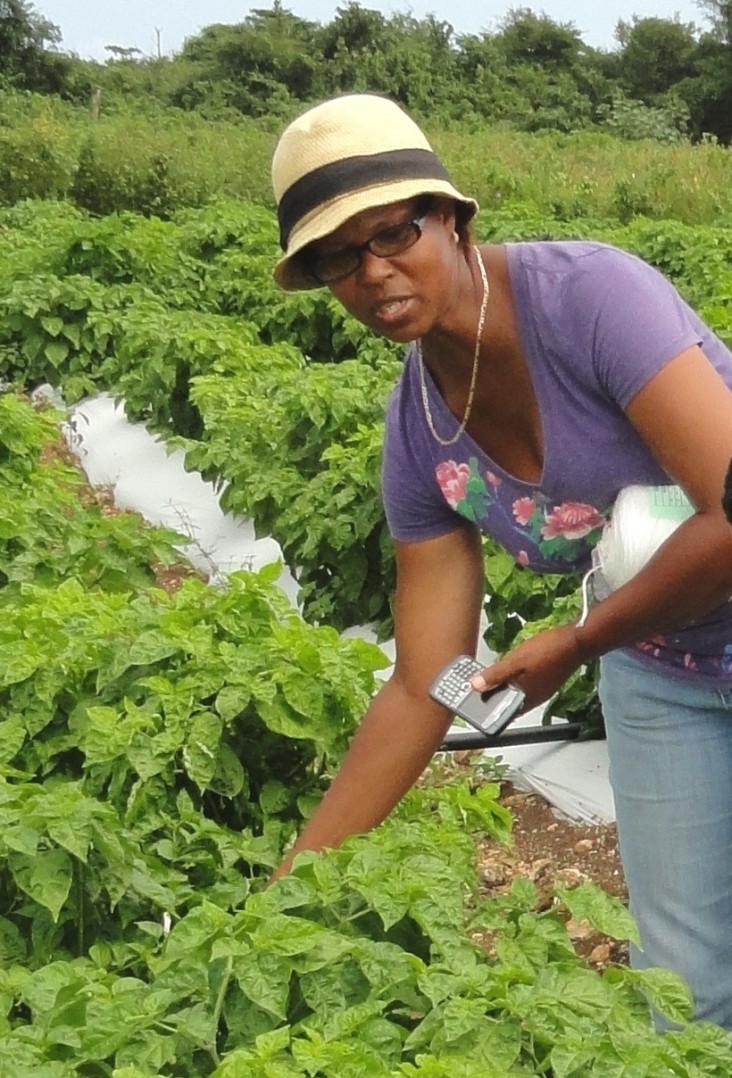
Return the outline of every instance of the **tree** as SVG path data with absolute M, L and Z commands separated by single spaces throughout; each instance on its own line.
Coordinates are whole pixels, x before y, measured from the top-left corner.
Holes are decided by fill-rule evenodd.
M 698 8 L 704 12 L 712 25 L 714 34 L 718 40 L 727 45 L 732 45 L 732 0 L 696 0 Z
M 61 40 L 60 29 L 36 12 L 33 5 L 25 0 L 0 0 L 0 55 L 7 70 L 18 66 L 29 51 L 41 51 L 49 44 L 59 44 Z
M 224 102 L 246 113 L 257 115 L 267 112 L 269 103 L 275 100 L 280 103 L 291 97 L 301 101 L 318 93 L 318 65 L 313 42 L 316 25 L 294 15 L 275 0 L 272 10 L 255 9 L 244 22 L 234 25 L 216 24 L 206 27 L 202 32 L 184 43 L 182 60 L 191 62 L 193 67 L 188 87 L 180 87 L 177 104 L 190 97 L 190 88 L 211 87 L 213 92 L 223 97 Z
M 419 20 L 408 14 L 398 13 L 387 18 L 378 11 L 362 7 L 353 0 L 337 10 L 334 20 L 322 29 L 318 38 L 322 58 L 325 62 L 326 92 L 369 91 L 387 94 L 413 110 L 432 113 L 464 94 L 465 88 L 456 81 L 454 32 L 451 25 L 432 16 Z
M 32 4 L 24 0 L 0 0 L 0 54 L 3 64 L 0 80 L 4 80 L 23 89 L 57 92 L 61 90 L 68 67 L 68 60 L 56 52 L 49 50 L 48 46 L 58 45 L 62 39 L 60 29 L 38 13 Z
M 496 36 L 499 45 L 509 63 L 528 63 L 556 69 L 572 69 L 582 56 L 585 47 L 575 26 L 571 23 L 558 23 L 542 13 L 538 15 L 528 8 L 513 8 L 506 15 Z
M 732 143 L 732 0 L 697 0 L 697 5 L 712 25 L 711 31 L 701 36 L 699 43 L 699 60 L 697 66 L 697 77 L 689 86 L 683 85 L 688 92 L 696 134 L 711 133 L 725 143 Z
M 105 45 L 104 49 L 110 53 L 113 60 L 121 62 L 127 62 L 134 61 L 137 57 L 142 55 L 142 51 L 136 47 L 126 47 L 115 45 Z
M 634 16 L 630 22 L 619 21 L 614 34 L 621 46 L 618 74 L 624 90 L 632 97 L 651 105 L 657 96 L 665 94 L 680 82 L 693 76 L 699 56 L 699 46 L 695 24 L 681 22 L 677 19 L 645 18 Z
M 362 7 L 354 0 L 349 0 L 348 4 L 337 8 L 335 17 L 323 30 L 320 37 L 322 53 L 325 60 L 332 61 L 342 52 L 353 54 L 374 52 L 384 44 L 388 26 L 387 19 L 379 11 Z
M 498 69 L 504 72 L 500 81 L 513 89 L 509 98 L 499 86 L 501 111 L 493 114 L 496 119 L 505 119 L 527 130 L 556 129 L 567 131 L 585 126 L 592 121 L 594 111 L 603 93 L 605 81 L 594 60 L 595 53 L 585 46 L 573 23 L 558 23 L 547 16 L 522 7 L 511 9 L 500 25 L 498 32 L 490 36 L 491 48 L 498 58 Z M 483 86 L 487 85 L 484 71 Z

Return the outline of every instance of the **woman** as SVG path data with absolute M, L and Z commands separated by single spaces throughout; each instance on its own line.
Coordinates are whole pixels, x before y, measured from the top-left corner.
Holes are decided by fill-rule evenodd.
M 396 105 L 372 95 L 351 95 L 321 104 L 292 123 L 279 141 L 272 167 L 284 253 L 274 273 L 284 289 L 324 286 L 361 322 L 391 340 L 409 345 L 403 374 L 388 408 L 382 491 L 396 549 L 398 580 L 395 607 L 397 657 L 393 676 L 375 697 L 327 795 L 292 851 L 330 847 L 379 823 L 424 770 L 452 719 L 426 693 L 437 672 L 460 652 L 475 653 L 484 588 L 480 531 L 499 539 L 522 565 L 541 571 L 583 572 L 617 493 L 629 484 L 681 485 L 696 509 L 634 578 L 592 607 L 584 622 L 543 631 L 505 655 L 473 682 L 478 689 L 512 679 L 524 689 L 530 707 L 548 700 L 583 661 L 601 655 L 601 691 L 624 866 L 644 948 L 635 963 L 675 967 L 693 987 L 697 1016 L 732 1028 L 732 603 L 732 542 L 719 497 L 732 448 L 732 356 L 661 275 L 633 256 L 596 243 L 537 243 L 473 246 L 468 225 L 478 206 L 456 190 L 423 134 Z

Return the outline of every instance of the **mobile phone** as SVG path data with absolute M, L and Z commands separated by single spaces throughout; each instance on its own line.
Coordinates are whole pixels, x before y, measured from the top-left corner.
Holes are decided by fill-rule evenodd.
M 511 683 L 505 683 L 483 692 L 473 689 L 469 680 L 476 674 L 482 672 L 484 667 L 470 656 L 460 655 L 445 667 L 430 686 L 429 693 L 432 698 L 464 719 L 483 734 L 493 736 L 499 734 L 523 709 L 526 695 L 519 687 Z

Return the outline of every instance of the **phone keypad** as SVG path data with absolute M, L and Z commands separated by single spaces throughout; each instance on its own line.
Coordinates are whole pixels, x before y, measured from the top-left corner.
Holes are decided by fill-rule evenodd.
M 439 679 L 436 686 L 441 702 L 446 706 L 455 706 L 472 690 L 470 679 L 482 670 L 482 666 L 473 659 L 466 657 L 455 662 Z

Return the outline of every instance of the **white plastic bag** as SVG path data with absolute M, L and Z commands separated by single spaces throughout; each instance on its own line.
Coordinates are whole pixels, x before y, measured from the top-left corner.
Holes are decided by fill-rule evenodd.
M 601 590 L 608 594 L 623 585 L 638 573 L 660 547 L 695 510 L 680 487 L 671 485 L 655 487 L 632 485 L 621 490 L 614 504 L 610 519 L 593 553 L 593 564 L 598 571 L 594 574 L 593 588 L 597 597 L 602 597 Z

